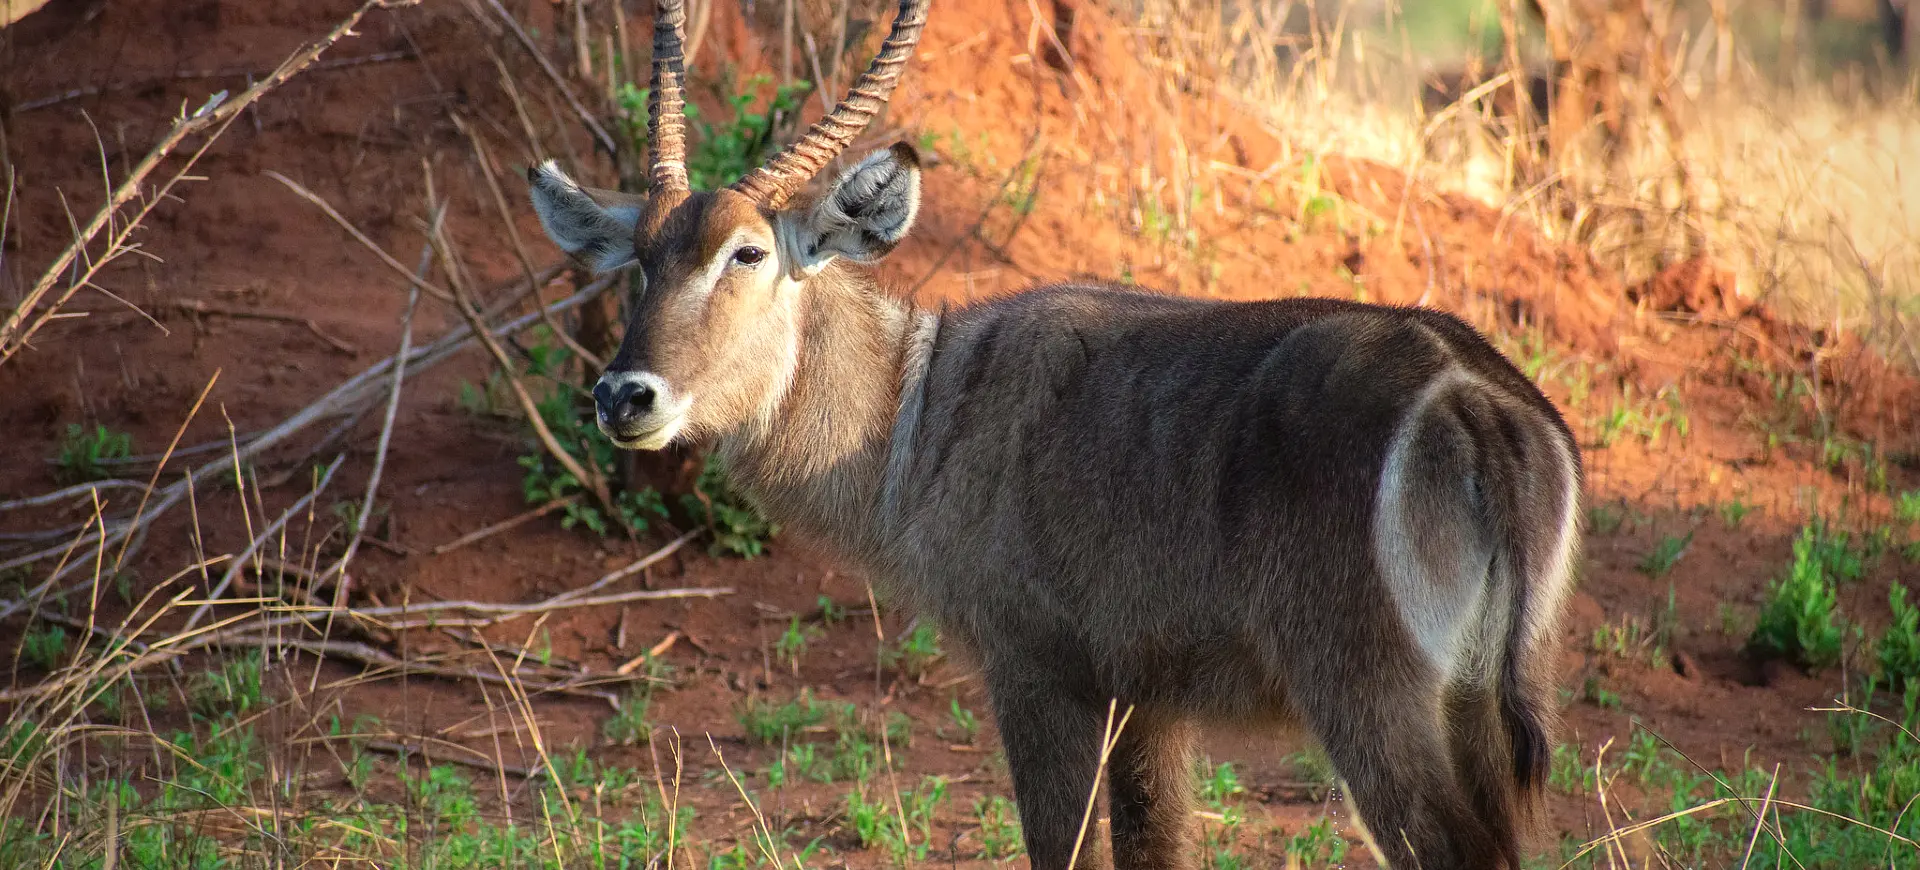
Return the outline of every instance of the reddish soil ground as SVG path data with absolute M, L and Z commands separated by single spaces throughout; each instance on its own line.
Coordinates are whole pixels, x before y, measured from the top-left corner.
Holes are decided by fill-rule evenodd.
M 1090 8 L 1079 12 L 1062 59 L 1022 3 L 963 0 L 940 5 L 882 132 L 932 146 L 920 225 L 882 273 L 920 303 L 961 302 L 1075 274 L 1125 276 L 1163 291 L 1241 299 L 1310 294 L 1439 307 L 1459 313 L 1541 365 L 1540 378 L 1588 443 L 1588 500 L 1619 522 L 1590 534 L 1564 641 L 1564 686 L 1602 686 L 1618 705 L 1569 702 L 1567 739 L 1590 749 L 1641 722 L 1705 764 L 1799 762 L 1826 747 L 1818 706 L 1841 692 L 1841 675 L 1758 665 L 1739 650 L 1756 609 L 1807 510 L 1841 511 L 1869 526 L 1889 515 L 1857 457 L 1825 469 L 1814 442 L 1768 445 L 1767 424 L 1808 409 L 1805 399 L 1774 400 L 1766 372 L 1807 375 L 1851 435 L 1909 463 L 1920 444 L 1913 385 L 1847 342 L 1729 307 L 1708 266 L 1690 265 L 1630 294 L 1600 266 L 1496 208 L 1406 184 L 1395 169 L 1322 154 L 1318 176 L 1338 207 L 1303 220 L 1301 150 L 1217 96 L 1163 86 L 1123 29 Z M 210 381 L 214 387 L 181 441 L 192 445 L 269 427 L 393 349 L 405 296 L 395 275 L 267 171 L 304 183 L 404 263 L 422 245 L 423 160 L 449 206 L 445 220 L 478 285 L 513 279 L 519 268 L 455 114 L 469 120 L 504 169 L 517 230 L 541 265 L 556 260 L 510 176 L 534 157 L 490 52 L 524 85 L 540 146 L 607 184 L 613 174 L 523 50 L 450 3 L 375 13 L 329 58 L 368 60 L 309 72 L 247 112 L 139 234 L 143 255 L 125 257 L 99 282 L 121 299 L 85 292 L 0 375 L 0 501 L 56 488 L 52 458 L 72 422 L 132 432 L 136 453 L 164 447 Z M 990 724 L 970 743 L 947 725 L 950 702 L 987 715 L 986 698 L 963 664 L 947 661 L 918 679 L 875 670 L 876 624 L 893 643 L 909 616 L 866 617 L 866 587 L 800 541 L 777 537 L 769 556 L 748 562 L 686 550 L 635 581 L 651 587 L 732 587 L 727 597 L 565 611 L 488 630 L 500 644 L 549 644 L 553 657 L 605 674 L 666 638 L 676 686 L 658 695 L 650 719 L 681 734 L 702 837 L 742 836 L 752 819 L 718 771 L 708 735 L 736 772 L 764 771 L 778 751 L 748 744 L 734 712 L 750 698 L 789 699 L 802 690 L 912 717 L 912 745 L 890 747 L 903 784 L 941 773 L 955 782 L 942 822 L 960 864 L 979 849 L 960 835 L 975 797 L 1012 794 Z M 267 70 L 350 8 L 345 2 L 56 2 L 7 31 L 0 83 L 7 160 L 17 178 L 0 291 L 10 304 L 70 235 L 64 210 L 89 215 L 101 199 L 101 160 L 117 180 L 180 110 L 247 79 L 218 71 Z M 544 519 L 440 556 L 432 548 L 525 510 L 515 458 L 530 449 L 522 428 L 461 409 L 459 384 L 484 380 L 488 360 L 475 350 L 408 382 L 380 495 L 389 519 L 353 565 L 356 603 L 463 599 L 520 603 L 580 585 L 661 545 L 599 537 Z M 505 721 L 497 687 L 426 677 L 361 681 L 358 665 L 293 658 L 278 670 L 288 680 L 321 677 L 305 709 L 374 715 L 402 735 L 450 734 L 511 764 L 531 764 L 531 749 Z M 1287 760 L 1293 736 L 1213 735 L 1209 756 L 1242 764 L 1242 780 L 1280 830 L 1295 831 L 1328 807 Z M 805 784 L 762 792 L 769 819 L 825 840 L 856 867 L 885 861 L 855 847 L 838 812 L 845 787 Z M 538 697 L 531 702 L 548 747 L 584 747 L 600 761 L 652 770 L 647 749 L 606 745 L 599 699 Z M 695 83 L 778 66 L 778 53 L 728 4 L 718 4 Z M 1687 431 L 1601 443 L 1600 421 L 1627 388 L 1643 398 L 1667 388 L 1683 396 Z M 1597 627 L 1661 618 L 1671 593 L 1675 628 L 1668 660 L 1620 659 L 1593 651 Z M 157 524 L 133 571 L 150 586 L 190 562 L 195 545 L 184 509 Z M 823 630 L 797 669 L 775 664 L 771 648 L 792 614 L 811 614 L 824 594 L 857 614 Z M 225 490 L 197 501 L 205 553 L 233 552 L 249 537 L 244 507 Z M 269 514 L 304 494 L 310 459 L 296 446 L 257 463 Z M 1887 584 L 1920 582 L 1913 565 L 1885 558 L 1844 605 L 1872 629 L 1884 623 Z M 348 455 L 332 497 L 357 499 L 380 432 L 374 414 L 338 443 Z M 1553 831 L 1583 838 L 1604 825 L 1588 800 L 1555 797 Z M 1656 578 L 1636 568 L 1662 537 L 1692 532 L 1691 544 L 1669 574 Z M 508 4 L 554 57 L 557 3 Z M 85 520 L 80 509 L 0 515 L 0 531 L 18 532 Z M 423 301 L 415 330 L 429 338 L 459 322 L 444 306 Z M 443 635 L 425 632 L 395 641 L 417 656 L 449 646 Z M 1736 529 L 1713 510 L 1737 499 L 1755 509 Z M 1920 474 L 1894 461 L 1891 490 L 1920 487 Z M 1173 185 L 1176 154 L 1210 170 Z M 9 649 L 22 621 L 0 624 Z M 13 664 L 16 683 L 40 676 Z

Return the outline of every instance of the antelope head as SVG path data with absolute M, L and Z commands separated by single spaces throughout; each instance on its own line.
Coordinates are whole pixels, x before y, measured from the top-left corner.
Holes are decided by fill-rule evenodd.
M 657 450 L 680 438 L 723 433 L 771 413 L 790 383 L 798 358 L 805 295 L 813 278 L 837 258 L 869 263 L 889 253 L 909 231 L 919 203 L 919 167 L 913 148 L 903 143 L 871 154 L 844 171 L 823 197 L 791 208 L 787 202 L 844 149 L 876 115 L 896 84 L 925 24 L 928 0 L 904 0 L 881 51 L 842 101 L 790 147 L 728 188 L 693 192 L 687 176 L 684 119 L 682 32 L 685 16 L 682 0 L 658 0 L 648 113 L 652 156 L 646 196 L 582 187 L 549 162 L 529 172 L 533 202 L 546 232 L 564 250 L 597 272 L 638 265 L 646 280 L 619 349 L 593 390 L 599 426 L 621 448 Z

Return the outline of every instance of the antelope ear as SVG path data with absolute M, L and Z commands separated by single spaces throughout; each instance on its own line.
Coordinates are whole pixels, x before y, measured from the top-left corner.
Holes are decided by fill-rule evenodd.
M 645 205 L 645 197 L 614 191 L 586 188 L 576 183 L 549 160 L 528 172 L 532 201 L 544 230 L 558 246 L 596 272 L 612 271 L 636 260 L 634 237 L 635 229 Z
M 835 182 L 830 191 L 814 205 L 801 224 L 802 251 L 798 252 L 801 269 L 815 272 L 836 256 L 862 262 L 874 262 L 889 254 L 908 233 L 917 214 L 920 197 L 920 162 L 912 146 L 902 141 L 889 148 L 872 153 L 844 172 Z

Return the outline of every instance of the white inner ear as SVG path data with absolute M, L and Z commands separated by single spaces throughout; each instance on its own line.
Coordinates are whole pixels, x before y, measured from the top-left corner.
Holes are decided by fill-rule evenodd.
M 532 179 L 531 199 L 544 229 L 556 244 L 598 272 L 618 269 L 635 261 L 634 233 L 641 211 L 633 206 L 603 207 L 550 160 L 537 169 Z
M 919 203 L 919 170 L 896 160 L 890 150 L 880 150 L 860 161 L 841 175 L 829 193 L 816 204 L 794 236 L 795 262 L 801 271 L 816 271 L 837 255 L 868 263 L 887 254 L 906 236 L 916 216 Z

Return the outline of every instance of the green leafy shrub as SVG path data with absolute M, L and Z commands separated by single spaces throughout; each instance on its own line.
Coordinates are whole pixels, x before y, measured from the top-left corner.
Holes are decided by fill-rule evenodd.
M 730 554 L 750 559 L 764 554 L 769 540 L 778 533 L 778 526 L 765 519 L 745 495 L 735 490 L 729 482 L 723 465 L 717 456 L 709 453 L 696 483 L 696 493 L 681 496 L 683 507 L 696 521 L 707 524 L 714 538 L 708 550 L 715 555 Z
M 1889 599 L 1893 620 L 1880 642 L 1878 649 L 1878 661 L 1881 676 L 1893 690 L 1899 691 L 1912 684 L 1920 683 L 1920 609 L 1907 601 L 1907 589 L 1896 582 L 1890 589 Z
M 1784 658 L 1809 667 L 1823 667 L 1839 661 L 1843 636 L 1842 622 L 1837 612 L 1837 587 L 1823 557 L 1833 551 L 1820 548 L 1820 525 L 1818 521 L 1803 528 L 1793 545 L 1794 560 L 1787 577 L 1773 583 L 1748 643 L 1749 650 L 1759 655 Z

